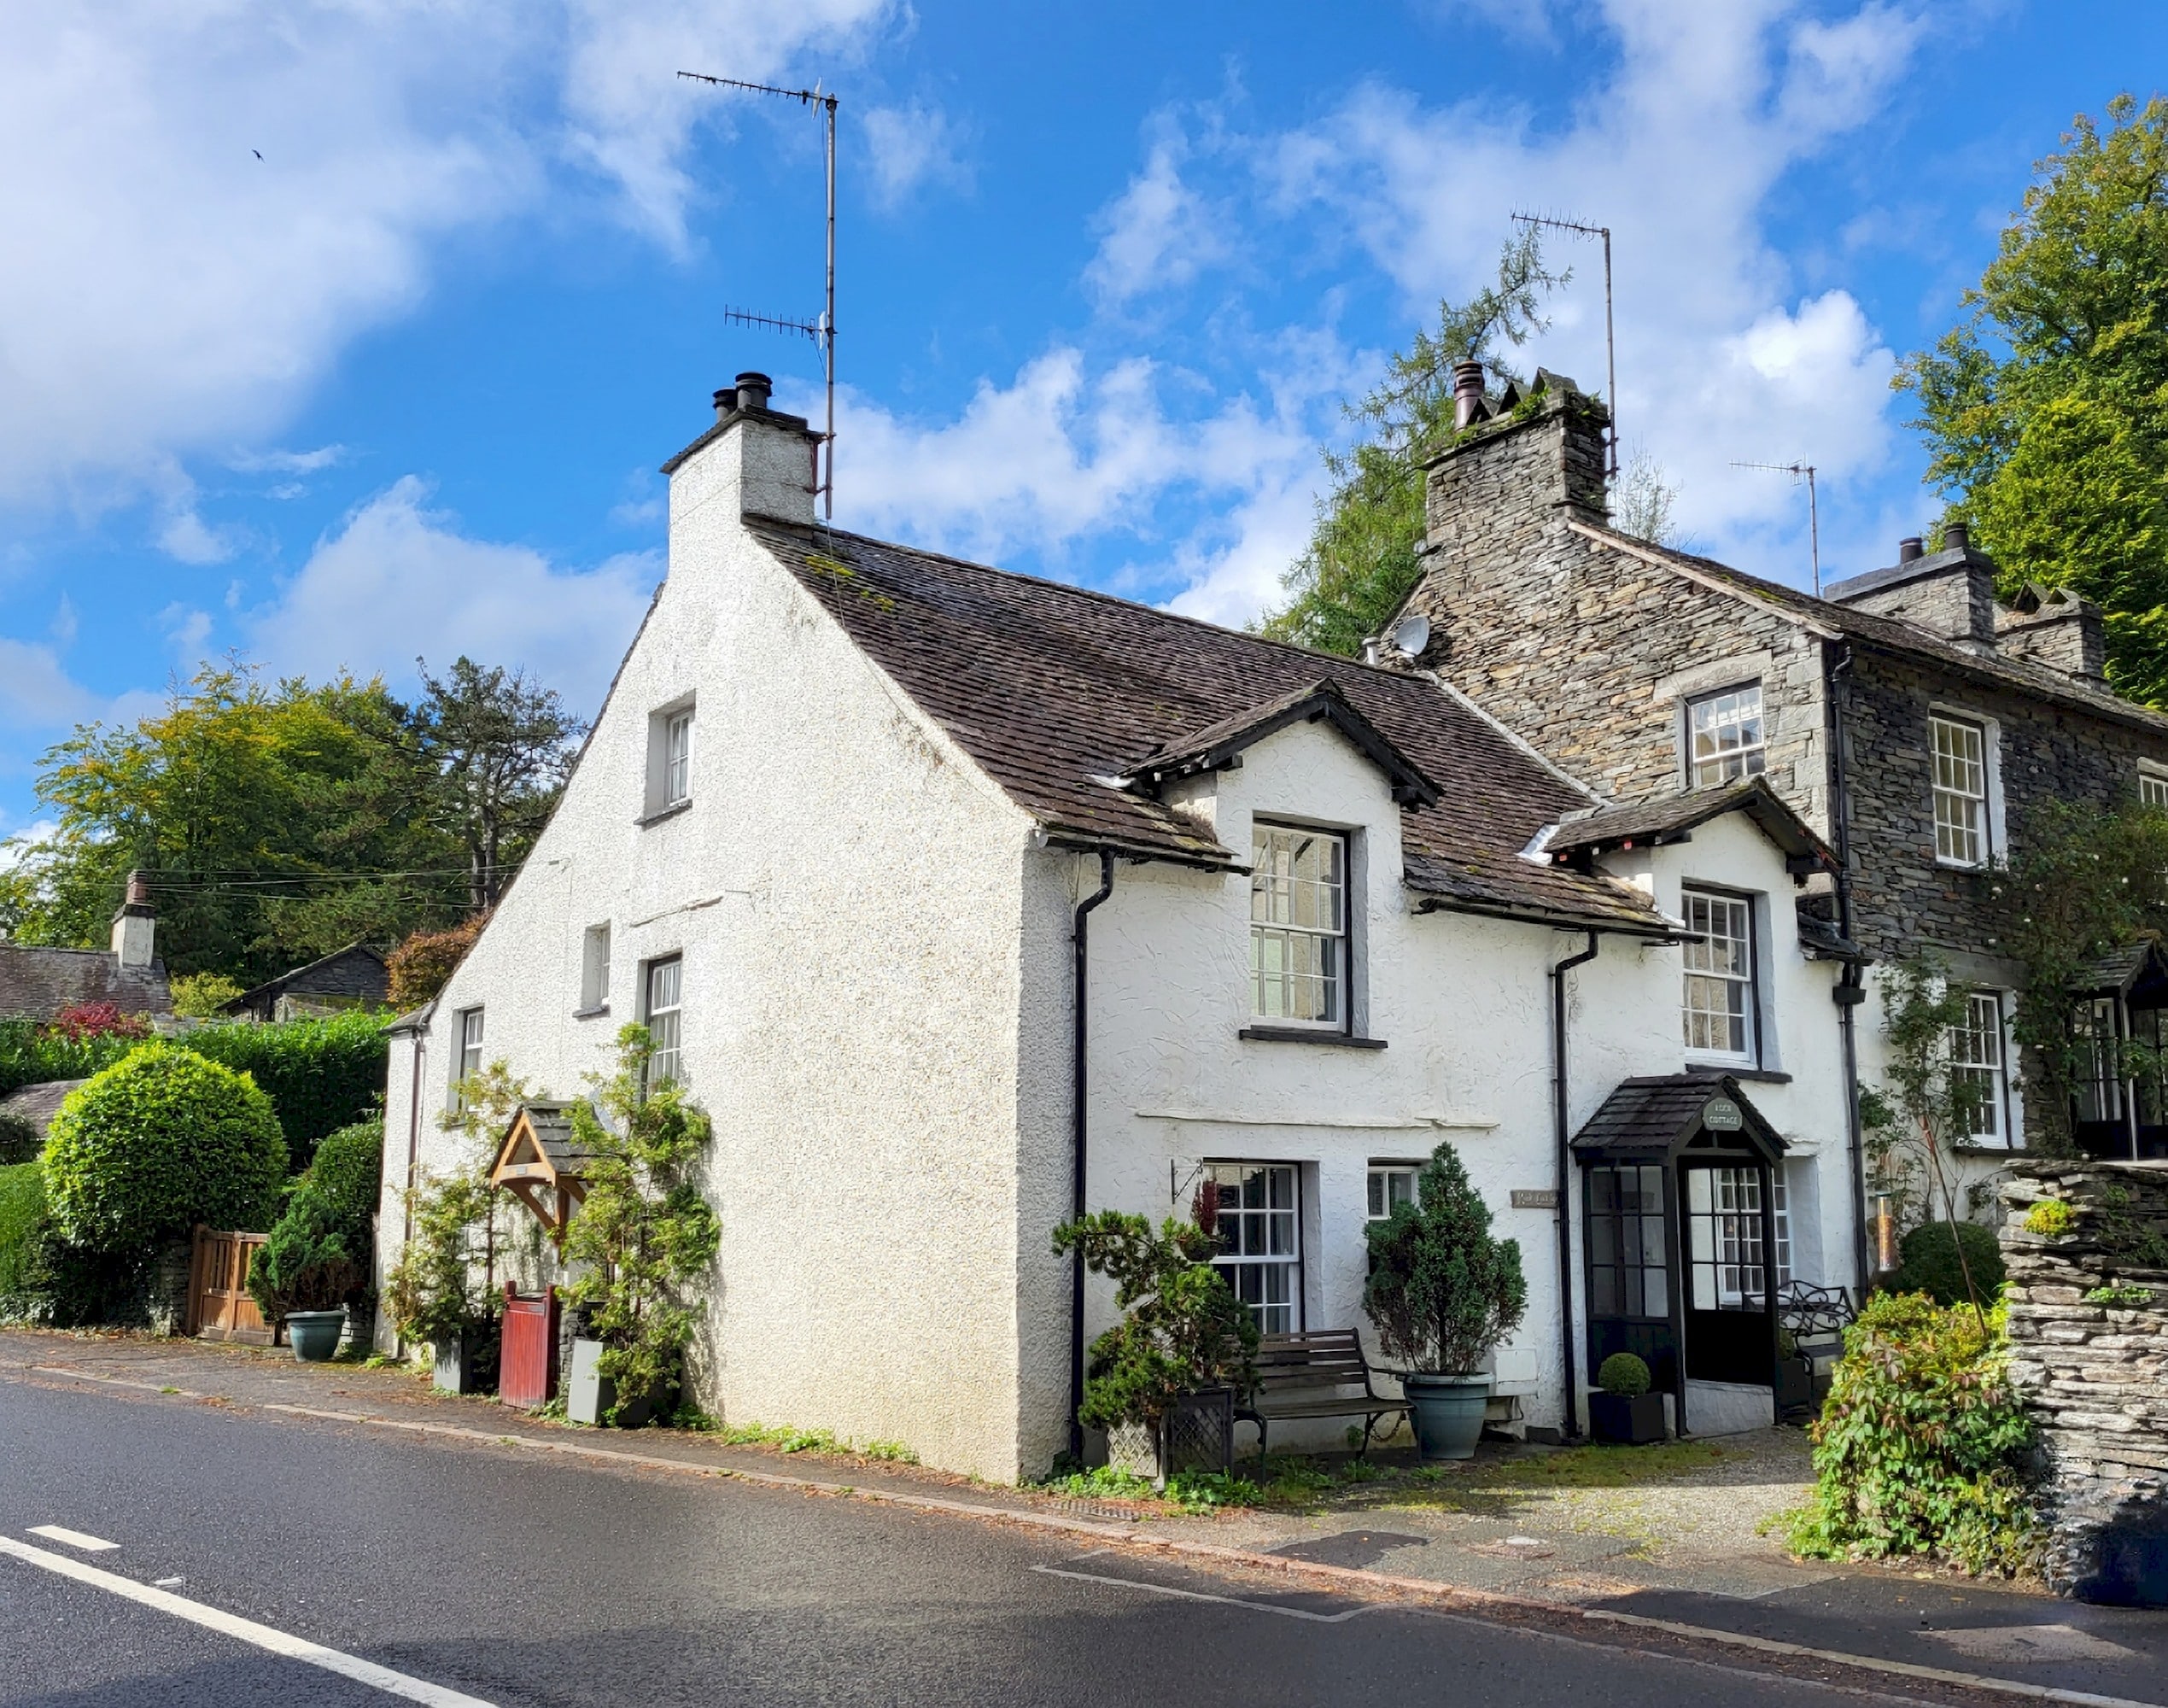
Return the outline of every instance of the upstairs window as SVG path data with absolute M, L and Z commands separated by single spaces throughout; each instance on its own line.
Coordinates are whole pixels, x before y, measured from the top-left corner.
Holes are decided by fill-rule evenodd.
M 477 1007 L 459 1012 L 458 1051 L 453 1062 L 453 1107 L 455 1113 L 461 1112 L 467 1107 L 463 1085 L 482 1071 L 484 1036 L 484 1009 Z
M 1259 824 L 1254 827 L 1252 890 L 1253 1014 L 1265 1020 L 1343 1028 L 1347 1023 L 1347 838 L 1333 833 Z
M 1933 800 L 1937 859 L 1949 864 L 1968 867 L 1984 865 L 1989 851 L 1988 787 L 1985 732 L 1979 723 L 1938 713 L 1931 715 L 1931 742 L 1933 766 Z
M 583 934 L 580 1010 L 584 1013 L 597 1013 L 607 1009 L 610 994 L 611 934 L 610 924 L 603 923 L 588 927 Z
M 1757 681 L 1689 701 L 1687 711 L 1688 756 L 1691 782 L 1694 787 L 1715 787 L 1762 773 L 1766 764 L 1761 683 Z
M 656 711 L 650 715 L 642 817 L 652 818 L 669 814 L 688 804 L 692 798 L 695 707 L 689 699 Z
M 1688 1052 L 1750 1063 L 1756 1055 L 1756 963 L 1751 903 L 1746 898 L 1688 889 L 1682 892 L 1682 911 L 1686 929 L 1696 937 L 1683 945 L 1684 983 L 1683 997 L 1684 1043 Z
M 643 1019 L 654 1046 L 647 1065 L 646 1084 L 650 1087 L 682 1080 L 681 1037 L 681 957 L 675 956 L 647 963 Z
M 2137 781 L 2138 798 L 2142 805 L 2159 808 L 2168 808 L 2168 775 L 2148 769 L 2140 771 Z
M 1949 1041 L 1950 1071 L 1955 1077 L 1976 1087 L 1978 1100 L 1972 1114 L 1971 1142 L 2002 1147 L 2009 1143 L 2002 998 L 1997 991 L 1978 991 L 1967 993 L 1965 1019 L 1951 1028 Z

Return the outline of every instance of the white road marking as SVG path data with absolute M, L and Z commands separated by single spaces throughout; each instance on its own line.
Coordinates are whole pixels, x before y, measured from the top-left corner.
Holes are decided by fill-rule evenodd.
M 58 1525 L 49 1524 L 30 1527 L 27 1533 L 60 1542 L 84 1552 L 98 1553 L 118 1550 L 119 1544 Z
M 485 1700 L 396 1671 L 152 1586 L 0 1535 L 0 1553 L 242 1641 L 272 1653 L 313 1665 L 431 1708 L 495 1708 Z
M 1175 1598 L 1250 1609 L 1315 1623 L 1341 1623 L 1376 1610 L 1376 1604 L 1364 1604 L 1339 1613 L 1325 1614 L 1248 1599 L 1218 1595 L 1133 1579 L 1076 1571 L 1041 1565 L 1029 1568 L 1037 1573 L 1142 1591 Z

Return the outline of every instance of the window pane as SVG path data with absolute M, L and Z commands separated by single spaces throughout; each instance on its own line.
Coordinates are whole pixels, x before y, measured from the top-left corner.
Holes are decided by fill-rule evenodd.
M 1714 787 L 1763 772 L 1765 762 L 1761 686 L 1757 683 L 1692 701 L 1688 707 L 1691 778 L 1695 787 Z
M 1753 953 L 1751 904 L 1744 899 L 1682 890 L 1681 911 L 1687 930 L 1698 938 L 1682 945 L 1684 974 L 1682 1011 L 1684 1041 L 1690 1050 L 1745 1057 L 1751 1056 Z
M 1933 769 L 1933 804 L 1937 857 L 1955 863 L 1977 865 L 1984 863 L 1986 780 L 1984 731 L 1979 725 L 1937 715 L 1930 718 Z
M 1252 950 L 1253 1012 L 1260 1017 L 1330 1024 L 1342 1021 L 1346 919 L 1346 841 L 1337 834 L 1258 824 L 1253 831 Z

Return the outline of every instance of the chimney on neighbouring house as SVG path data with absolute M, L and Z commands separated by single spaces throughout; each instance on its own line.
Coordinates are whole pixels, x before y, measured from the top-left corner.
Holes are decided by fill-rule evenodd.
M 1823 596 L 1832 601 L 1877 615 L 1898 619 L 1978 650 L 1991 650 L 1996 643 L 1997 620 L 1992 561 L 1970 546 L 1966 527 L 1954 522 L 1945 524 L 1943 548 L 1925 554 L 1916 536 L 1901 541 L 1897 564 L 1826 585 Z
M 1997 640 L 2006 655 L 2025 658 L 2095 685 L 2104 683 L 2105 634 L 2100 606 L 2065 588 L 2046 588 L 2030 582 L 1997 616 Z
M 129 873 L 124 902 L 112 921 L 111 947 L 118 965 L 124 969 L 148 969 L 154 962 L 155 914 L 150 901 L 147 874 L 138 869 Z
M 1479 360 L 1465 360 L 1455 364 L 1453 371 L 1454 421 L 1456 430 L 1464 430 L 1479 418 L 1483 402 L 1484 366 Z

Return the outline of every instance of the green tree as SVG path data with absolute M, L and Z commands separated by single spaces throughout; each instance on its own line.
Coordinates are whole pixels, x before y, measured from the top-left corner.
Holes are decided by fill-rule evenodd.
M 1418 330 L 1410 348 L 1390 357 L 1385 380 L 1346 413 L 1360 429 L 1351 447 L 1324 453 L 1331 489 L 1319 502 L 1310 545 L 1282 578 L 1288 600 L 1265 617 L 1260 632 L 1275 638 L 1352 657 L 1366 636 L 1376 635 L 1414 587 L 1424 529 L 1423 453 L 1453 430 L 1452 367 L 1458 361 L 1482 359 L 1498 373 L 1511 375 L 1497 357 L 1501 345 L 1519 346 L 1547 325 L 1540 311 L 1546 296 L 1571 277 L 1548 270 L 1535 231 L 1529 230 L 1504 245 L 1496 281 L 1462 304 L 1441 300 L 1435 331 Z
M 2122 693 L 2152 705 L 2168 705 L 2168 98 L 2155 97 L 2142 107 L 2126 93 L 2108 103 L 2106 127 L 2080 114 L 2059 151 L 2043 158 L 1979 284 L 1963 297 L 1966 316 L 1931 348 L 1910 356 L 1893 382 L 1913 395 L 1931 456 L 1927 478 L 1997 561 L 2006 597 L 2027 580 L 2069 588 L 2102 605 L 2107 631 L 2109 680 Z

